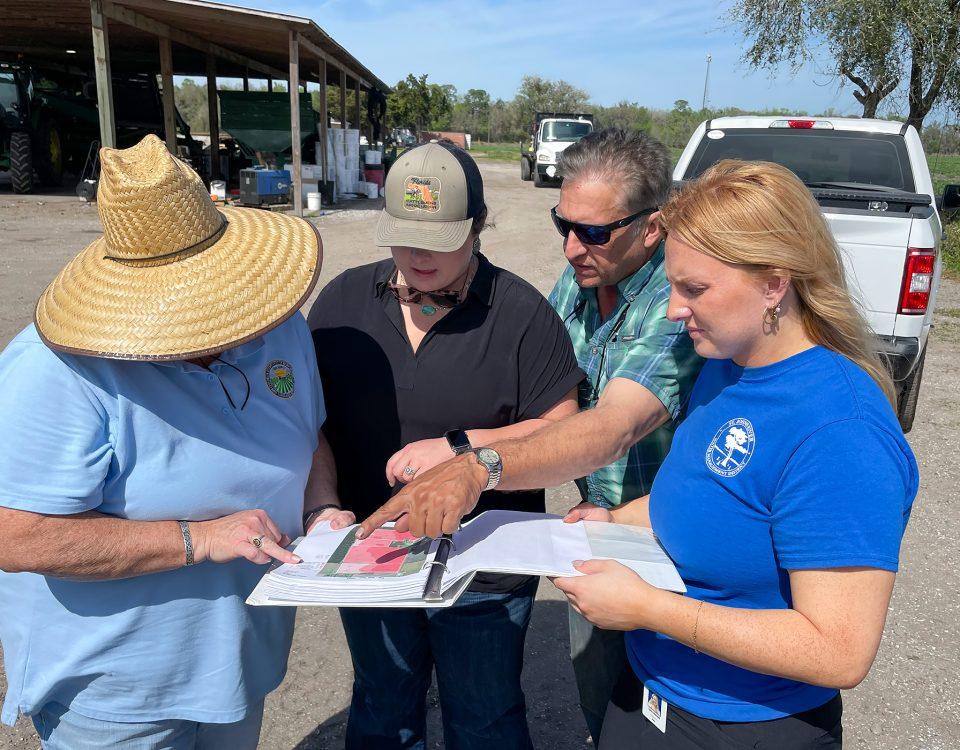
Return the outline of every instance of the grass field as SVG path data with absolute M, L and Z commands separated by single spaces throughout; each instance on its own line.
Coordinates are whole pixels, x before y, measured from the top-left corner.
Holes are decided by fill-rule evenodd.
M 935 194 L 941 195 L 945 184 L 960 184 L 960 155 L 933 154 L 928 155 L 927 159 L 934 185 Z M 946 237 L 942 249 L 942 254 L 945 272 L 952 277 L 960 280 L 960 215 L 956 215 L 960 212 L 956 212 L 951 221 L 945 216 Z
M 473 142 L 471 146 L 471 155 L 502 161 L 519 161 L 520 153 L 519 143 L 483 143 Z

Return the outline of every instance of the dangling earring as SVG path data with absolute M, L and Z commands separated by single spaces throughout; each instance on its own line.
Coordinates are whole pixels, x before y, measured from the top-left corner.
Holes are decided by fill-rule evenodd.
M 481 241 L 479 237 L 480 236 L 476 236 L 473 241 L 472 247 L 472 251 L 474 255 L 479 255 L 481 248 Z
M 781 313 L 781 304 L 778 303 L 774 308 L 766 308 L 763 317 L 764 322 L 771 326 L 776 326 L 778 323 L 779 317 Z

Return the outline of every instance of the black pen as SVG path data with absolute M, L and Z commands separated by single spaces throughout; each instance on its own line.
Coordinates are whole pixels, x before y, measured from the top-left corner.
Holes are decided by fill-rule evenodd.
M 438 547 L 433 560 L 429 564 L 431 568 L 424 590 L 422 600 L 430 602 L 438 602 L 442 601 L 441 585 L 443 574 L 446 570 L 446 565 L 453 542 L 452 535 L 444 534 L 438 539 Z

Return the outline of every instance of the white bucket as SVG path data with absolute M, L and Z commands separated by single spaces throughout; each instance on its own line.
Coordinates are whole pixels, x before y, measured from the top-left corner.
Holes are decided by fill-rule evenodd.
M 307 192 L 307 209 L 311 211 L 321 211 L 321 194 L 318 192 Z
M 222 180 L 213 180 L 210 184 L 210 188 L 211 198 L 216 201 L 226 201 L 226 182 Z
M 376 183 L 370 182 L 366 182 L 362 184 L 365 186 L 366 190 L 367 197 L 370 199 L 374 199 L 378 197 L 379 191 L 379 187 Z
M 381 152 L 376 150 L 369 149 L 365 151 L 364 158 L 366 165 L 376 165 L 381 164 Z

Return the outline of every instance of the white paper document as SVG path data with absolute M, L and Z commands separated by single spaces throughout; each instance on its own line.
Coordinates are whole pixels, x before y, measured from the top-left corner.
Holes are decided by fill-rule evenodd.
M 377 530 L 359 543 L 355 538 L 357 525 L 333 532 L 327 524 L 319 524 L 293 550 L 304 561 L 298 565 L 283 564 L 267 573 L 247 600 L 250 605 L 297 605 L 418 607 L 451 605 L 468 586 L 476 572 L 485 572 L 566 577 L 581 575 L 573 566 L 575 560 L 614 559 L 629 567 L 654 587 L 680 592 L 686 589 L 676 570 L 650 529 L 600 522 L 565 523 L 556 515 L 495 510 L 479 514 L 453 535 L 453 544 L 443 571 L 440 588 L 442 601 L 424 602 L 423 593 L 439 547 L 444 542 L 398 532 L 389 526 Z

